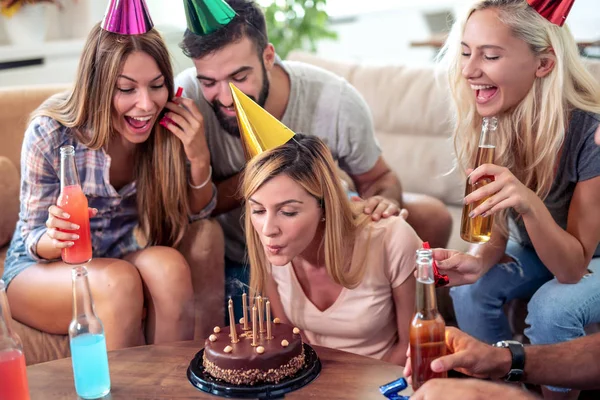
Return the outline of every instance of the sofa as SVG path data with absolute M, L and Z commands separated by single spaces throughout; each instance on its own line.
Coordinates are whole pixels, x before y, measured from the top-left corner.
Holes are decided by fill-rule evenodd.
M 0 89 L 0 276 L 2 275 L 6 254 L 18 217 L 19 205 L 20 157 L 23 138 L 29 114 L 51 95 L 67 89 L 67 86 L 30 86 Z M 224 237 L 219 224 L 214 220 L 203 220 L 191 224 L 179 249 L 186 258 L 193 271 L 193 283 L 196 299 L 195 310 L 195 339 L 205 339 L 212 331 L 213 327 L 222 323 L 223 319 L 224 289 Z M 15 321 L 12 326 L 22 340 L 27 364 L 29 365 L 69 356 L 68 336 L 47 334 Z
M 451 139 L 452 127 L 449 90 L 444 75 L 434 65 L 415 67 L 387 65 L 369 65 L 364 63 L 337 61 L 302 52 L 296 51 L 288 54 L 288 60 L 305 62 L 323 68 L 343 77 L 360 92 L 371 109 L 376 136 L 381 146 L 384 158 L 400 179 L 404 191 L 426 194 L 437 198 L 445 203 L 453 218 L 452 234 L 447 248 L 464 251 L 470 246 L 460 238 L 460 220 L 466 179 L 458 170 L 453 170 L 454 150 Z M 512 301 L 506 308 L 515 335 L 521 339 L 526 311 L 526 299 Z M 454 315 L 448 289 L 438 290 L 438 305 L 448 323 L 454 324 Z M 585 59 L 585 63 L 589 71 L 600 81 L 600 61 Z M 598 330 L 598 326 L 592 326 L 591 330 Z

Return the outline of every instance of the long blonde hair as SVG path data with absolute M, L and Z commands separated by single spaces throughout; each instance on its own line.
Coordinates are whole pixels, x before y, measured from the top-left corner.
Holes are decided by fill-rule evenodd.
M 252 225 L 249 198 L 263 185 L 275 176 L 284 174 L 299 184 L 307 192 L 316 199 L 324 210 L 324 250 L 326 270 L 333 281 L 347 288 L 353 288 L 359 284 L 364 274 L 365 262 L 358 262 L 352 267 L 351 257 L 357 230 L 368 218 L 350 204 L 338 174 L 335 163 L 328 148 L 318 137 L 297 134 L 288 143 L 263 153 L 251 160 L 245 170 L 242 183 L 242 191 L 245 202 L 245 228 L 250 266 L 250 287 L 256 293 L 263 293 L 270 271 L 270 264 L 266 257 L 259 235 Z
M 113 100 L 118 76 L 127 57 L 135 51 L 145 52 L 155 60 L 164 78 L 169 93 L 173 93 L 173 73 L 168 51 L 160 34 L 154 29 L 142 35 L 121 35 L 105 31 L 97 23 L 88 36 L 80 61 L 73 90 L 52 97 L 31 114 L 31 119 L 41 116 L 46 116 L 71 129 L 77 140 L 89 148 L 95 150 L 106 148 L 110 140 L 118 135 L 113 126 Z M 136 147 L 135 162 L 135 174 L 137 193 L 137 207 L 141 226 L 149 245 L 159 245 L 176 246 L 181 240 L 188 224 L 189 205 L 187 200 L 186 167 L 185 153 L 181 141 L 160 125 L 155 124 L 149 139 Z
M 450 88 L 455 107 L 455 127 L 453 138 L 459 166 L 464 169 L 474 167 L 482 118 L 477 112 L 471 88 L 462 75 L 461 60 L 461 41 L 467 20 L 475 11 L 493 8 L 498 11 L 498 19 L 511 30 L 514 36 L 527 43 L 534 55 L 541 56 L 553 52 L 555 56 L 555 66 L 547 76 L 535 79 L 533 86 L 523 100 L 513 109 L 499 118 L 498 133 L 494 138 L 496 147 L 495 163 L 509 168 L 516 177 L 542 199 L 546 197 L 553 183 L 555 168 L 565 136 L 570 112 L 575 108 L 600 114 L 600 85 L 586 69 L 581 60 L 576 43 L 567 26 L 560 27 L 551 23 L 538 14 L 525 0 L 480 0 L 473 5 L 463 19 L 455 23 L 442 51 L 442 63 L 447 66 Z M 506 232 L 506 211 L 501 218 L 495 219 Z

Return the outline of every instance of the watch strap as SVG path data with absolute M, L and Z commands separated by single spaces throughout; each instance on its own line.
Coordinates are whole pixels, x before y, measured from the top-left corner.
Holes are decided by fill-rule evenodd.
M 502 378 L 508 382 L 517 382 L 522 380 L 524 374 L 525 360 L 525 353 L 523 344 L 517 341 L 511 340 L 503 341 L 499 342 L 494 346 L 497 347 L 508 348 L 511 353 L 512 359 L 511 366 L 509 372 Z

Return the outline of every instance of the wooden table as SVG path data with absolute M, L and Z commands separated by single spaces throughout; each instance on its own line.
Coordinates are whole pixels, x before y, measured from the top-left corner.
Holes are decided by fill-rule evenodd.
M 176 399 L 218 399 L 218 397 L 201 392 L 192 386 L 187 379 L 186 374 L 190 361 L 203 346 L 203 342 L 192 341 L 161 345 L 152 345 L 113 351 L 109 352 L 109 358 L 111 381 L 111 394 L 104 399 L 157 399 L 161 398 Z M 384 400 L 378 389 L 380 385 L 390 382 L 402 376 L 402 367 L 366 357 L 323 347 L 313 346 L 322 362 L 322 373 L 311 383 L 302 389 L 286 394 L 285 399 L 311 399 L 346 400 L 351 399 L 370 400 Z M 76 399 L 72 372 L 71 359 L 69 358 L 30 366 L 27 369 L 31 399 Z M 410 388 L 401 393 L 407 395 L 412 393 Z

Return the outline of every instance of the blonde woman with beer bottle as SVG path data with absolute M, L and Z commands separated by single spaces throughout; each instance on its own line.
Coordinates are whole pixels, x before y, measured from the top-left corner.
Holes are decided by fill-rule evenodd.
M 456 108 L 455 144 L 460 165 L 473 168 L 482 118 L 497 117 L 498 124 L 494 139 L 496 152 L 494 163 L 486 163 L 474 169 L 469 176 L 470 183 L 491 176 L 490 182 L 464 197 L 465 204 L 481 203 L 472 209 L 470 217 L 495 216 L 490 240 L 466 253 L 437 249 L 435 256 L 441 270 L 449 275 L 451 284 L 463 286 L 453 288 L 451 292 L 459 326 L 468 333 L 488 343 L 511 338 L 512 334 L 502 307 L 511 299 L 533 297 L 529 303 L 526 334 L 533 344 L 556 343 L 585 335 L 584 325 L 600 321 L 600 200 L 600 148 L 594 144 L 594 135 L 600 124 L 600 87 L 581 62 L 574 39 L 564 21 L 573 1 L 529 0 L 484 0 L 475 2 L 464 19 L 456 23 L 445 47 L 445 59 L 448 63 L 451 90 Z M 553 388 L 544 392 L 554 398 L 568 398 L 575 395 L 566 389 Z

